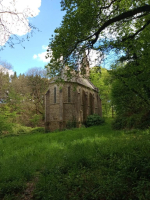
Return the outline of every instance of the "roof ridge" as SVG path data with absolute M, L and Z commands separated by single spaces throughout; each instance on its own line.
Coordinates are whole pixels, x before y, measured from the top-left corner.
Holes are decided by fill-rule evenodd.
M 98 88 L 88 79 L 87 79 L 90 84 L 96 89 Z

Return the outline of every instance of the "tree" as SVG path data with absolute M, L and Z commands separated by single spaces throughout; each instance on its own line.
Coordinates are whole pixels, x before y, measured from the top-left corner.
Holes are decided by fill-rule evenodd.
M 44 101 L 45 91 L 47 90 L 48 84 L 48 79 L 44 77 L 45 75 L 45 70 L 41 70 L 40 68 L 32 68 L 28 70 L 28 71 L 25 75 L 21 74 L 17 77 L 16 75 L 12 76 L 11 79 L 7 101 L 7 103 L 11 109 L 11 111 L 15 111 L 17 115 L 16 122 L 20 124 L 29 126 L 34 125 L 35 125 L 38 121 L 40 125 L 43 125 L 44 117 Z
M 14 42 L 16 39 L 16 43 L 20 43 L 24 41 L 24 38 L 22 39 L 19 38 L 18 35 L 24 35 L 27 34 L 27 40 L 28 40 L 31 35 L 32 37 L 33 30 L 37 29 L 36 27 L 29 23 L 29 22 L 28 18 L 36 16 L 39 12 L 39 10 L 35 12 L 35 8 L 33 12 L 33 10 L 31 7 L 31 6 L 30 2 L 27 2 L 27 1 L 21 4 L 20 5 L 20 1 L 7 0 L 0 0 L 0 46 L 4 46 L 6 42 L 7 42 L 10 47 L 14 47 Z M 40 1 L 37 1 L 36 5 L 39 4 L 38 7 L 40 6 Z M 27 33 L 31 32 L 28 34 Z
M 7 97 L 8 93 L 9 83 L 9 75 L 8 74 L 4 74 L 1 70 L 0 72 L 0 103 L 4 102 Z
M 150 126 L 150 73 L 150 69 L 149 65 L 145 67 L 145 63 L 141 63 L 141 65 L 134 65 L 134 63 L 127 63 L 126 65 L 122 66 L 115 66 L 111 73 L 114 79 L 112 86 L 112 101 L 115 106 L 116 114 L 116 118 L 114 122 L 114 128 L 120 129 L 123 128 L 146 128 Z
M 114 63 L 115 67 L 112 72 L 114 81 L 112 95 L 118 119 L 119 120 L 124 119 L 125 124 L 121 127 L 137 127 L 137 124 L 141 125 L 145 121 L 149 121 L 150 105 L 149 99 L 150 89 L 149 82 L 150 78 L 149 67 L 150 57 L 149 53 L 150 43 L 150 0 L 140 0 L 136 1 L 128 0 L 83 0 L 85 1 L 77 0 L 62 0 L 61 5 L 63 10 L 66 10 L 66 14 L 64 17 L 60 27 L 55 30 L 55 35 L 51 39 L 48 50 L 48 57 L 52 51 L 52 55 L 51 60 L 48 66 L 51 73 L 59 75 L 62 69 L 66 64 L 70 69 L 78 69 L 78 67 L 81 63 L 85 54 L 84 52 L 90 52 L 91 49 L 99 51 L 103 56 L 111 50 L 114 50 L 118 55 L 118 61 Z M 63 56 L 63 62 L 59 59 Z M 119 69 L 115 66 L 120 65 Z M 128 121 L 129 118 L 130 124 Z
M 60 27 L 55 29 L 55 36 L 51 38 L 48 50 L 48 57 L 51 57 L 51 51 L 52 53 L 52 57 L 51 61 L 48 65 L 51 73 L 59 75 L 60 71 L 64 66 L 65 63 L 71 70 L 72 68 L 77 69 L 79 64 L 82 60 L 85 51 L 88 50 L 94 49 L 102 52 L 103 56 L 106 51 L 113 49 L 118 50 L 119 53 L 121 49 L 127 57 L 123 60 L 136 59 L 137 55 L 137 52 L 134 52 L 136 43 L 142 40 L 143 33 L 149 32 L 150 28 L 150 0 L 140 0 L 136 1 L 128 0 L 101 0 L 72 0 L 74 1 L 66 0 L 61 1 L 62 10 L 66 10 L 66 14 L 64 17 Z M 61 56 L 63 56 L 63 62 L 59 61 Z M 138 50 L 140 51 L 141 47 L 139 45 Z
M 7 99 L 8 95 L 8 91 L 10 84 L 10 76 L 9 72 L 11 72 L 10 70 L 12 69 L 12 65 L 6 61 L 0 60 L 0 101 L 1 103 L 5 101 Z
M 22 108 L 28 105 L 24 105 L 25 103 L 25 102 L 29 101 L 30 97 L 30 93 L 27 83 L 27 79 L 25 75 L 23 74 L 24 75 L 20 75 L 17 77 L 12 77 L 10 85 L 8 98 L 7 102 L 9 102 L 9 104 L 13 111 L 15 111 L 19 114 L 22 113 L 23 110 L 25 110 L 25 107 L 24 109 Z
M 112 85 L 111 81 L 111 77 L 107 69 L 100 67 L 93 67 L 90 71 L 90 79 L 93 84 L 99 89 L 99 95 L 102 101 L 102 113 L 103 117 L 112 117 L 112 109 L 111 95 L 110 97 L 111 91 L 111 85 Z
M 31 126 L 43 125 L 44 117 L 44 101 L 45 93 L 48 87 L 48 79 L 46 74 L 46 70 L 44 70 L 40 68 L 30 68 L 26 74 L 20 74 L 18 77 L 16 73 L 10 76 L 8 73 L 8 69 L 12 66 L 8 63 L 3 61 L 0 61 L 0 63 L 4 65 L 3 66 L 7 67 L 7 69 L 1 66 L 0 67 L 0 107 L 2 114 L 1 112 L 0 119 L 1 123 L 6 124 L 9 122 L 12 122 L 12 118 L 14 123 L 17 123 L 22 125 Z M 6 117 L 3 121 L 2 119 L 5 112 L 6 110 Z M 7 123 L 2 123 L 5 122 Z M 7 118 L 8 115 L 8 119 Z
M 27 81 L 28 87 L 30 91 L 31 99 L 33 103 L 34 107 L 34 114 L 38 114 L 41 115 L 42 119 L 44 118 L 44 108 L 45 104 L 44 100 L 45 96 L 45 93 L 48 87 L 48 79 L 44 76 L 46 76 L 46 71 L 40 68 L 32 68 L 28 70 L 26 74 L 27 76 Z

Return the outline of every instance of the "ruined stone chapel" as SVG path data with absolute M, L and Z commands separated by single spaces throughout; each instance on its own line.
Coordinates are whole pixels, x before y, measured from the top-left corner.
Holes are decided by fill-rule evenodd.
M 73 77 L 69 82 L 66 78 L 63 70 L 61 77 L 62 78 L 64 79 L 64 83 L 58 85 L 55 80 L 57 79 L 54 79 L 50 80 L 49 87 L 45 95 L 45 126 L 46 130 L 53 131 L 58 129 L 61 130 L 66 128 L 67 124 L 68 123 L 74 120 L 76 124 L 76 127 L 80 127 L 86 120 L 88 115 L 97 114 L 101 116 L 102 116 L 102 111 L 101 100 L 98 93 L 98 88 L 96 87 L 90 82 L 89 77 L 89 63 L 86 56 L 84 60 L 84 65 L 87 64 L 84 68 L 85 72 L 85 76 L 79 74 L 78 77 Z M 83 67 L 81 65 L 81 71 Z

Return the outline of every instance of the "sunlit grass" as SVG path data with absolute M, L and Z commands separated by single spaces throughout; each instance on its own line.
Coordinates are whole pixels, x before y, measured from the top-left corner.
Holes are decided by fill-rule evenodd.
M 143 131 L 136 130 L 128 131 L 117 131 L 111 130 L 111 126 L 107 123 L 101 126 L 87 128 L 75 129 L 52 133 L 36 133 L 28 135 L 24 135 L 1 138 L 0 141 L 0 199 L 20 199 L 26 187 L 26 183 L 32 181 L 38 172 L 38 179 L 34 193 L 34 199 L 53 200 L 82 199 L 89 200 L 93 199 L 98 200 L 102 200 L 109 199 L 113 200 L 130 199 L 136 200 L 137 199 L 149 199 L 150 193 L 149 188 L 150 172 L 150 134 L 149 130 Z

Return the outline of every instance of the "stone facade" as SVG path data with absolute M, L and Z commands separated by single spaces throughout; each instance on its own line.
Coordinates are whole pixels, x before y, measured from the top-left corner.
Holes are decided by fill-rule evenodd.
M 102 116 L 102 111 L 101 100 L 98 94 L 98 89 L 87 79 L 80 77 L 80 78 L 69 81 L 65 81 L 62 85 L 58 85 L 53 81 L 50 82 L 49 88 L 45 96 L 45 126 L 46 130 L 53 131 L 57 129 L 61 130 L 65 128 L 68 122 L 75 121 L 77 127 L 81 127 L 79 126 L 86 121 L 88 115 L 94 114 L 94 113 L 99 115 Z
M 86 54 L 85 54 L 80 68 L 80 72 L 76 77 L 75 73 L 73 77 L 69 82 L 66 77 L 67 67 L 63 70 L 62 69 L 61 77 L 64 81 L 64 83 L 60 85 L 56 85 L 56 80 L 57 78 L 51 80 L 50 83 L 48 90 L 45 96 L 45 126 L 46 130 L 53 131 L 58 129 L 61 130 L 66 128 L 67 124 L 71 122 L 75 122 L 76 123 L 76 127 L 80 127 L 86 120 L 88 115 L 97 114 L 101 116 L 102 116 L 102 111 L 101 100 L 98 94 L 98 88 L 95 87 L 89 80 L 89 63 Z

